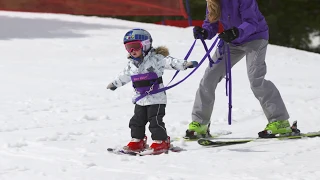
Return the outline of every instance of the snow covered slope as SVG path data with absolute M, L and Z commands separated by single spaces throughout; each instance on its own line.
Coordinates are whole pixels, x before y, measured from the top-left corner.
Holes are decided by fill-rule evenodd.
M 127 65 L 126 52 L 122 44 L 123 34 L 132 28 L 145 28 L 153 35 L 154 46 L 167 45 L 172 56 L 183 58 L 193 42 L 192 27 L 186 29 L 118 20 L 117 19 L 45 14 L 15 13 L 1 11 L 0 46 L 1 51 L 0 70 L 0 180 L 7 180 L 144 180 L 203 180 L 207 179 L 226 180 L 320 180 L 320 164 L 316 159 L 320 157 L 320 138 L 290 141 L 251 142 L 247 144 L 217 148 L 202 148 L 194 142 L 186 143 L 178 141 L 173 143 L 189 150 L 181 153 L 170 153 L 166 155 L 141 157 L 118 156 L 107 152 L 106 148 L 126 145 L 130 139 L 129 120 L 133 113 L 134 106 L 131 102 L 132 86 L 129 84 L 113 92 L 105 89 L 106 85 Z M 268 73 L 266 78 L 272 80 L 281 92 L 291 116 L 290 121 L 297 120 L 301 131 L 320 131 L 320 55 L 284 47 L 269 45 L 267 57 Z M 227 96 L 226 98 L 223 80 L 216 92 L 217 100 L 212 118 L 211 132 L 216 133 L 232 132 L 227 138 L 257 137 L 257 132 L 264 128 L 267 122 L 258 102 L 251 92 L 246 73 L 245 60 L 233 67 L 233 125 L 227 125 Z M 172 137 L 183 136 L 191 117 L 191 111 L 196 90 L 207 65 L 206 61 L 192 76 L 180 85 L 168 91 L 168 102 L 165 119 L 168 134 Z M 199 61 L 204 54 L 202 44 L 198 41 L 196 47 L 189 59 Z M 175 71 L 167 71 L 163 79 L 168 83 Z M 191 71 L 181 72 L 175 80 L 180 80 Z M 206 41 L 209 46 L 213 41 Z

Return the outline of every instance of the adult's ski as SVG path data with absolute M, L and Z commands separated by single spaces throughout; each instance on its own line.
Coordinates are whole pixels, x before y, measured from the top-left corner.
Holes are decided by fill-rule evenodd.
M 307 138 L 320 137 L 320 131 L 316 132 L 312 132 L 304 133 L 300 133 L 300 135 L 287 136 L 283 136 L 270 138 L 256 138 L 239 140 L 235 140 L 219 141 L 212 140 L 210 139 L 202 138 L 197 141 L 199 145 L 205 146 L 208 147 L 218 147 L 234 145 L 239 144 L 243 144 L 259 140 L 267 140 L 271 139 L 286 140 L 300 139 Z

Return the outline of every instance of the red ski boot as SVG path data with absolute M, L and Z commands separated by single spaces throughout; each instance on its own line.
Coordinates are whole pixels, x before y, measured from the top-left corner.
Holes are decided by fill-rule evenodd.
M 170 137 L 168 136 L 167 140 L 154 140 L 150 147 L 153 150 L 153 154 L 160 154 L 168 151 L 170 147 Z
M 131 140 L 127 145 L 127 146 L 124 147 L 125 150 L 137 152 L 145 150 L 147 147 L 147 143 L 146 145 L 147 140 L 147 136 L 146 135 L 143 139 L 139 139 L 133 138 Z

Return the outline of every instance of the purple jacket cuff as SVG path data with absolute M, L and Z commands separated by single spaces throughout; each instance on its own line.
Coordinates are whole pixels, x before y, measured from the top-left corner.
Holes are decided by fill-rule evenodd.
M 244 22 L 238 27 L 239 31 L 239 39 L 244 39 L 251 35 L 252 34 L 256 31 L 256 27 L 251 24 L 247 22 Z
M 218 31 L 219 24 L 218 22 L 212 23 L 211 23 L 207 20 L 205 20 L 202 26 L 202 29 L 203 27 L 206 31 L 207 29 L 208 35 L 207 39 L 209 39 L 209 40 L 213 38 L 217 33 Z

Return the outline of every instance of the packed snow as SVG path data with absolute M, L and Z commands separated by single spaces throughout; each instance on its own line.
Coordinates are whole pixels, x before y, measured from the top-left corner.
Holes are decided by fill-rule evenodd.
M 131 83 L 114 91 L 107 90 L 106 86 L 127 64 L 126 52 L 122 42 L 125 32 L 133 28 L 144 28 L 152 34 L 154 41 L 153 46 L 166 45 L 169 49 L 171 56 L 183 59 L 194 41 L 191 28 L 181 28 L 134 22 L 108 18 L 88 17 L 63 15 L 8 12 L 0 11 L 0 47 L 1 51 L 0 68 L 0 180 L 7 180 L 146 180 L 203 180 L 207 179 L 224 180 L 320 180 L 320 138 L 284 141 L 274 140 L 250 142 L 246 144 L 215 148 L 203 148 L 195 142 L 174 141 L 173 144 L 188 150 L 183 152 L 141 157 L 118 155 L 107 152 L 107 148 L 125 146 L 130 140 L 129 120 L 133 114 L 134 106 L 131 102 L 132 88 Z M 268 67 L 267 79 L 272 80 L 280 91 L 291 117 L 290 122 L 298 119 L 298 127 L 304 132 L 320 131 L 320 55 L 290 48 L 269 45 L 266 60 Z M 219 140 L 235 138 L 253 138 L 268 124 L 259 103 L 250 90 L 244 59 L 233 68 L 233 114 L 232 125 L 227 124 L 228 99 L 225 94 L 225 80 L 221 82 L 216 91 L 217 99 L 212 117 L 211 132 L 215 134 L 232 134 L 221 136 Z M 168 103 L 164 120 L 168 133 L 172 139 L 183 136 L 191 119 L 191 111 L 196 90 L 208 63 L 207 60 L 192 76 L 179 85 L 167 91 Z M 200 40 L 188 60 L 200 61 L 205 53 Z M 182 80 L 192 69 L 180 72 L 173 83 Z M 175 71 L 167 70 L 164 77 L 165 84 L 170 81 Z M 148 143 L 151 144 L 150 134 L 147 130 Z M 211 45 L 214 40 L 209 40 L 206 44 Z

